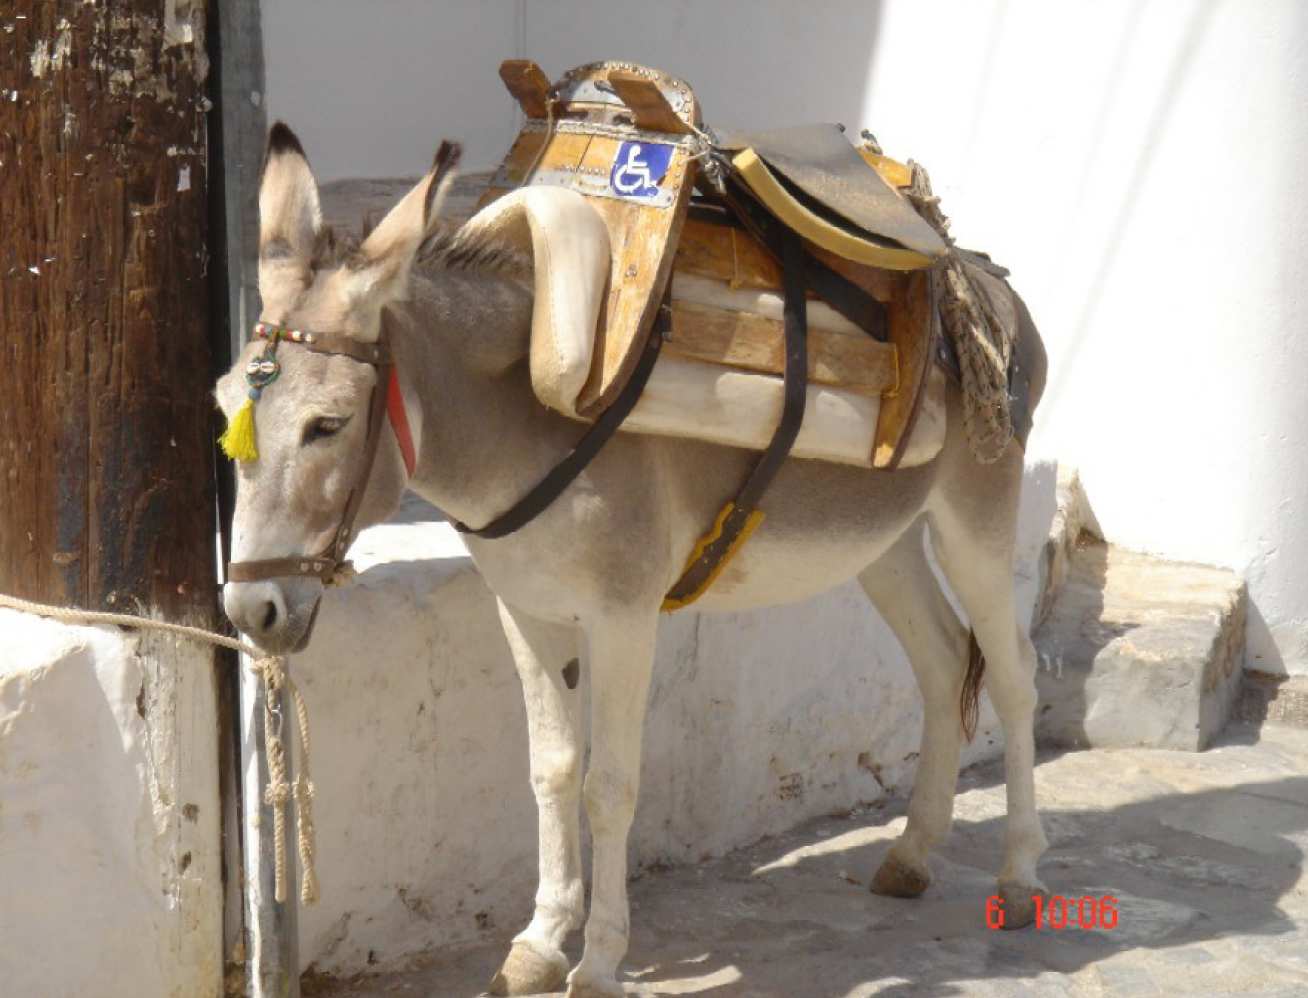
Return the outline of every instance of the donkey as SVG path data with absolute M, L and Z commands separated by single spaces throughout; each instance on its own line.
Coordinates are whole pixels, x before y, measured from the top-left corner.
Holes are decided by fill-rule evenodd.
M 497 541 L 468 536 L 468 550 L 493 592 L 524 691 L 529 724 L 531 782 L 539 811 L 539 882 L 534 911 L 491 984 L 495 994 L 528 994 L 566 986 L 569 998 L 621 995 L 616 973 L 628 947 L 627 837 L 636 805 L 642 735 L 661 602 L 695 540 L 742 481 L 755 455 L 703 442 L 619 433 L 559 499 L 521 530 Z M 1046 839 L 1036 811 L 1033 770 L 1034 649 L 1016 614 L 1012 566 L 1023 459 L 1016 443 L 994 464 L 980 465 L 968 450 L 958 390 L 951 385 L 944 450 L 925 465 L 884 474 L 815 460 L 789 459 L 765 498 L 766 521 L 699 603 L 704 610 L 732 610 L 804 600 L 855 576 L 907 651 L 926 708 L 920 758 L 905 829 L 879 867 L 871 889 L 897 898 L 921 895 L 930 882 L 928 852 L 949 831 L 964 731 L 959 709 L 969 680 L 983 679 L 1004 730 L 1008 823 L 998 886 L 1009 928 L 1030 923 Z M 534 290 L 521 253 L 448 230 L 436 217 L 451 173 L 435 166 L 360 243 L 337 236 L 322 222 L 317 184 L 294 133 L 279 123 L 271 133 L 261 180 L 259 281 L 265 322 L 375 343 L 385 320 L 417 459 L 411 478 L 395 434 L 383 432 L 357 518 L 366 526 L 393 513 L 406 486 L 467 525 L 486 524 L 523 496 L 578 440 L 580 425 L 542 407 L 533 396 L 527 365 Z M 233 559 L 275 559 L 323 548 L 364 470 L 365 425 L 377 370 L 349 356 L 325 355 L 288 346 L 278 356 L 282 372 L 258 406 L 258 459 L 239 463 Z M 305 642 L 323 590 L 320 579 L 300 576 L 228 583 L 224 609 L 237 627 L 268 652 L 293 651 Z M 578 808 L 584 802 L 593 834 L 593 877 L 583 956 L 571 973 L 561 946 L 585 913 Z M 217 400 L 230 419 L 247 395 L 243 372 L 260 347 L 251 344 L 216 387 Z M 582 724 L 573 660 L 579 657 L 591 681 L 591 753 L 583 780 Z M 939 587 L 923 548 L 924 523 L 944 573 L 971 621 L 970 634 Z M 1033 373 L 1033 405 L 1044 385 L 1043 347 L 1027 344 L 1040 363 Z

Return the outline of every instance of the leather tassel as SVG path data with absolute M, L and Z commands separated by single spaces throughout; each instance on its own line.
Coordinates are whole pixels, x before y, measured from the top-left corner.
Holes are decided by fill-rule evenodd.
M 219 439 L 220 446 L 228 457 L 237 461 L 255 461 L 258 457 L 256 442 L 254 414 L 254 399 L 248 398 L 230 421 L 226 429 Z

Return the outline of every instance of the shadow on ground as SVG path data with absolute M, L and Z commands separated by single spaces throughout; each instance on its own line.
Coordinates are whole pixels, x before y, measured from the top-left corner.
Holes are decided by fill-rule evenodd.
M 633 938 L 623 975 L 629 994 L 709 994 L 718 998 L 852 998 L 865 995 L 979 995 L 1303 993 L 1308 989 L 1308 885 L 1302 872 L 1308 837 L 1308 745 L 1308 730 L 1235 728 L 1206 754 L 1141 750 L 1081 752 L 1043 758 L 1037 771 L 1042 813 L 1052 846 L 1040 869 L 1051 892 L 1070 899 L 1116 897 L 1119 917 L 1114 929 L 1078 929 L 1075 910 L 1068 929 L 988 930 L 985 909 L 1002 853 L 1003 789 L 997 764 L 963 774 L 954 831 L 933 862 L 935 882 L 922 899 L 907 901 L 871 896 L 866 886 L 890 842 L 903 826 L 903 802 L 809 823 L 795 831 L 698 867 L 646 872 L 631 885 Z M 495 969 L 506 947 L 502 942 L 439 955 L 411 973 L 357 981 L 308 992 L 341 998 L 380 994 L 476 995 Z

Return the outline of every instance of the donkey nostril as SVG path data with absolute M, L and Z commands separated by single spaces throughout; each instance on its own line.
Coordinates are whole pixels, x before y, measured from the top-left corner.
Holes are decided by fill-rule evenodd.
M 267 631 L 271 629 L 276 622 L 278 614 L 276 606 L 274 602 L 268 601 L 265 605 L 262 623 L 262 630 Z

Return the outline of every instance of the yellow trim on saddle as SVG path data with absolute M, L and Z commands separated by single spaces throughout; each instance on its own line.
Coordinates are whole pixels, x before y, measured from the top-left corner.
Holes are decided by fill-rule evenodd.
M 734 156 L 732 162 L 751 190 L 776 217 L 807 240 L 845 259 L 884 269 L 897 270 L 916 270 L 931 266 L 931 258 L 910 249 L 881 245 L 859 237 L 832 224 L 805 207 L 785 189 L 753 149 L 746 148 Z
M 876 153 L 866 148 L 858 148 L 859 155 L 891 186 L 897 188 L 907 187 L 911 184 L 912 174 L 911 168 L 907 165 L 882 154 Z
M 741 531 L 700 585 L 692 593 L 680 598 L 665 598 L 661 607 L 663 612 L 672 612 L 694 603 L 709 589 L 738 551 L 762 522 L 765 516 L 762 510 L 756 509 L 749 514 Z M 682 574 L 697 562 L 707 548 L 720 537 L 726 520 L 735 508 L 734 501 L 728 501 L 721 510 L 709 532 L 698 540 L 686 562 L 686 566 Z

